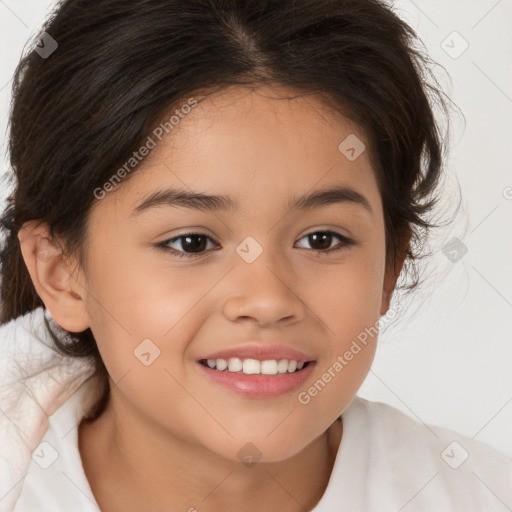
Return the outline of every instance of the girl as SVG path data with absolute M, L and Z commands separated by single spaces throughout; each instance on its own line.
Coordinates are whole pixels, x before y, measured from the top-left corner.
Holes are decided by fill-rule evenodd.
M 434 104 L 447 108 L 441 92 L 426 81 L 428 59 L 414 48 L 415 32 L 379 0 L 63 0 L 49 20 L 37 46 L 20 61 L 14 80 L 9 146 L 16 186 L 1 220 L 5 235 L 2 256 L 0 500 L 1 511 L 315 511 L 512 510 L 512 461 L 489 447 L 444 428 L 420 424 L 390 406 L 356 397 L 374 358 L 380 321 L 391 312 L 391 299 L 404 265 L 413 269 L 423 240 L 434 225 L 426 218 L 434 211 L 442 172 L 443 143 L 433 111 Z

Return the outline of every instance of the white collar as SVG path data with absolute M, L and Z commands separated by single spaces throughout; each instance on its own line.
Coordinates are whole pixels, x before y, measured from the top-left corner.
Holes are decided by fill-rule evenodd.
M 21 494 L 23 482 L 31 462 L 31 454 L 37 448 L 49 427 L 49 417 L 93 375 L 95 368 L 92 358 L 79 358 L 60 355 L 54 347 L 52 338 L 48 332 L 45 323 L 45 317 L 58 339 L 69 339 L 67 333 L 52 318 L 50 312 L 42 306 L 5 324 L 0 327 L 0 438 L 2 442 L 0 446 L 0 512 L 10 511 Z M 91 404 L 99 397 L 88 395 Z

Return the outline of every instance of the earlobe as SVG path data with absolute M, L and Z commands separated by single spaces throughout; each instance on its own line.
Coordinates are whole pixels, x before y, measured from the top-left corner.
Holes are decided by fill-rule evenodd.
M 389 264 L 386 266 L 386 270 L 384 280 L 382 294 L 382 299 L 381 306 L 380 315 L 385 315 L 390 305 L 392 294 L 394 290 L 395 286 L 403 264 L 403 259 L 401 258 L 396 263 L 393 269 Z
M 383 289 L 381 306 L 380 315 L 385 315 L 388 309 L 389 309 L 390 301 L 390 295 L 385 289 L 384 291 Z
M 412 231 L 409 229 L 402 245 L 402 249 L 399 256 L 396 261 L 394 268 L 387 266 L 383 285 L 383 287 L 380 315 L 385 315 L 390 306 L 391 298 L 397 281 L 406 259 L 412 234 Z
M 81 332 L 89 327 L 89 321 L 82 295 L 86 293 L 77 280 L 72 274 L 71 269 L 57 241 L 51 239 L 47 225 L 31 221 L 24 224 L 18 234 L 21 252 L 26 266 L 36 291 L 55 321 L 63 328 L 71 332 Z

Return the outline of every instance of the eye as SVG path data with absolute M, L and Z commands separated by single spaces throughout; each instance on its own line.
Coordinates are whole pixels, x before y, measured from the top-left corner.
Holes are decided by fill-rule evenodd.
M 208 240 L 217 243 L 210 237 L 201 233 L 186 233 L 179 236 L 169 239 L 157 244 L 157 246 L 179 257 L 185 257 L 192 258 L 202 254 L 206 248 Z M 175 244 L 181 246 L 181 250 L 176 250 L 170 247 L 171 244 Z
M 325 231 L 316 231 L 308 234 L 301 238 L 301 240 L 306 239 L 309 244 L 313 245 L 312 251 L 313 250 L 319 253 L 328 253 L 336 251 L 355 244 L 355 241 L 348 238 L 334 231 L 327 230 Z M 341 243 L 334 247 L 330 246 L 336 237 Z

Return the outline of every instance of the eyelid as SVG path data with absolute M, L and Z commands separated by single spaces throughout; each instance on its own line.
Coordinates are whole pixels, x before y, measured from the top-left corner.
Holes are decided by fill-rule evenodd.
M 188 231 L 164 240 L 156 244 L 156 247 L 160 248 L 170 253 L 179 257 L 192 258 L 197 258 L 211 251 L 206 251 L 199 253 L 187 253 L 183 251 L 178 251 L 169 247 L 168 244 L 176 241 L 189 235 L 195 235 L 205 237 L 207 240 L 207 244 L 209 240 L 215 244 L 213 245 L 219 246 L 219 243 L 211 236 L 201 232 L 197 231 Z
M 307 250 L 315 252 L 319 254 L 326 254 L 332 251 L 350 246 L 356 245 L 358 243 L 356 240 L 331 229 L 315 229 L 315 230 L 307 232 L 298 239 L 300 240 L 305 237 L 309 236 L 313 234 L 320 233 L 329 234 L 335 238 L 338 238 L 342 244 L 341 247 L 334 247 L 329 249 L 321 250 L 309 249 Z

